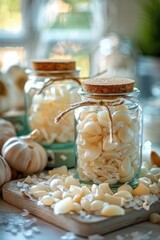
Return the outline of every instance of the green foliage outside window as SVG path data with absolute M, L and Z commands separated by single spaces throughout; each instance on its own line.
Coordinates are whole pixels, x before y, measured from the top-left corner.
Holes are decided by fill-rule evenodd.
M 138 43 L 142 52 L 144 55 L 157 56 L 157 57 L 160 56 L 160 0 L 141 0 L 137 2 L 141 4 L 142 9 L 140 17 L 139 26 L 139 32 Z

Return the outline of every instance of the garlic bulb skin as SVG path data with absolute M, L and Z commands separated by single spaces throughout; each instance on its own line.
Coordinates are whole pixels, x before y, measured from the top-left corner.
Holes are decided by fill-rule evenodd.
M 25 174 L 31 174 L 42 171 L 45 167 L 47 163 L 47 155 L 44 148 L 39 144 L 31 139 L 26 139 L 22 137 L 12 137 L 6 141 L 2 148 L 2 155 L 11 167 L 12 167 L 16 170 Z
M 5 158 L 4 160 L 0 154 L 0 187 L 6 182 L 11 180 L 11 171 L 10 167 L 6 161 L 5 162 Z
M 11 137 L 16 136 L 16 132 L 14 127 L 12 123 L 6 120 L 0 118 L 0 152 L 1 154 L 2 147 L 5 142 L 6 141 Z
M 25 105 L 24 98 L 24 86 L 28 78 L 28 76 L 25 71 L 25 69 L 18 65 L 13 65 L 7 70 L 6 74 L 11 82 L 12 82 L 13 86 L 13 93 L 14 91 L 13 98 L 12 107 L 18 110 L 24 109 Z M 18 99 L 17 97 L 18 95 Z

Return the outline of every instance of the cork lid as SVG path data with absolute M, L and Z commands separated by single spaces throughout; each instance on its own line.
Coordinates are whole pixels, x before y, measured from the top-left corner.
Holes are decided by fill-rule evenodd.
M 134 85 L 135 81 L 131 79 L 121 78 L 93 78 L 95 79 L 86 80 L 82 82 L 82 87 L 85 92 L 94 93 L 100 93 L 104 94 L 115 93 L 119 93 L 132 92 L 134 88 Z
M 40 71 L 64 71 L 75 70 L 76 65 L 75 61 L 71 60 L 51 60 L 45 59 L 42 59 L 38 60 L 32 60 L 32 66 L 33 70 Z

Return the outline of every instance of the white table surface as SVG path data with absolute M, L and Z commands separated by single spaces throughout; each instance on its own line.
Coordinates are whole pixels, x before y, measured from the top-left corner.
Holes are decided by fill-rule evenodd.
M 33 240 L 59 240 L 68 239 L 63 236 L 68 232 L 55 226 L 45 222 L 37 218 L 37 222 L 32 225 L 32 227 L 35 226 L 38 228 L 39 232 L 37 233 L 34 232 L 31 236 L 24 236 L 26 231 L 25 229 L 24 231 L 24 225 L 17 233 L 13 233 L 9 231 L 8 230 L 8 223 L 4 224 L 4 222 L 0 221 L 0 240 L 28 240 L 26 239 Z M 160 240 L 160 224 L 153 224 L 149 222 L 142 222 L 144 223 L 136 224 L 135 225 L 107 234 L 108 235 L 103 235 L 103 240 L 105 239 L 110 240 L 145 240 L 149 239 L 154 240 Z M 23 211 L 3 201 L 1 195 L 0 200 L 0 219 L 5 219 L 7 223 L 7 221 L 12 221 L 10 220 L 17 222 L 19 219 L 21 222 L 22 216 L 19 214 Z M 74 239 L 78 240 L 87 239 L 92 239 L 90 238 L 84 238 L 76 236 Z M 26 219 L 27 219 L 35 217 L 33 216 L 29 215 L 26 217 L 22 217 Z M 97 237 L 93 240 L 99 240 L 101 239 Z

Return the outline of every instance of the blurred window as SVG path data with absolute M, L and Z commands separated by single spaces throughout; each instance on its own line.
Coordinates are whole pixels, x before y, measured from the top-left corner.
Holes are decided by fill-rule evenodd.
M 0 68 L 2 71 L 6 71 L 9 67 L 13 65 L 17 65 L 19 64 L 23 66 L 27 65 L 26 64 L 26 50 L 22 47 L 2 47 L 4 48 L 0 48 Z
M 23 21 L 25 14 L 25 8 L 27 11 L 27 5 L 25 1 L 17 0 L 0 0 L 0 14 L 1 18 L 0 25 L 0 65 L 1 71 L 5 71 L 10 66 L 15 64 L 26 65 L 27 49 L 26 39 L 27 37 L 27 29 L 25 26 L 25 22 Z
M 1 34 L 4 34 L 8 32 L 11 33 L 17 33 L 21 31 L 22 29 L 22 19 L 21 4 L 21 0 L 1 0 L 0 3 L 0 17 L 1 15 L 0 28 Z
M 95 42 L 104 34 L 106 26 L 106 0 L 29 0 L 0 0 L 0 12 L 1 16 L 0 29 L 0 64 L 2 69 L 5 69 L 8 65 L 16 63 L 25 64 L 33 58 L 49 58 L 53 59 L 60 58 L 74 58 L 79 66 L 84 69 L 82 75 L 89 75 L 89 65 L 91 54 L 94 50 Z

